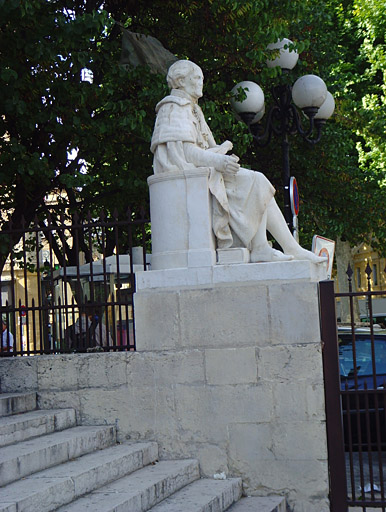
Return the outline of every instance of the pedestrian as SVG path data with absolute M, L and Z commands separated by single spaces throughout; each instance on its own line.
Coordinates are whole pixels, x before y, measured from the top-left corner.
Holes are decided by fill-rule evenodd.
M 1 352 L 4 353 L 9 352 L 13 352 L 14 340 L 13 334 L 8 330 L 8 324 L 7 317 L 6 315 L 2 315 L 2 343 Z
M 86 351 L 90 352 L 95 351 L 102 350 L 107 347 L 113 345 L 113 340 L 105 325 L 96 314 L 93 307 L 88 303 L 87 305 L 82 307 L 80 314 L 76 322 L 68 328 L 66 335 L 69 344 L 69 348 L 79 351 Z

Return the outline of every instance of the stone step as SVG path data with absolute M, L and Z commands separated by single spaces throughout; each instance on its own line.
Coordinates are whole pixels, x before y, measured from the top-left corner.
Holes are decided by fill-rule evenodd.
M 228 512 L 286 512 L 287 509 L 286 504 L 286 498 L 277 496 L 272 496 L 268 497 L 247 497 L 243 498 L 232 506 Z
M 143 442 L 117 445 L 82 456 L 77 459 L 40 472 L 6 486 L 0 489 L 0 512 L 51 512 L 66 504 L 111 482 L 119 481 L 120 478 L 156 461 L 158 457 L 158 445 L 153 442 Z
M 187 485 L 199 478 L 199 468 L 197 460 L 181 460 L 179 461 L 163 461 L 147 467 L 117 481 L 101 488 L 73 502 L 58 509 L 57 512 L 143 512 L 150 510 L 155 505 Z
M 231 505 L 239 500 L 242 492 L 242 482 L 240 478 L 234 478 L 225 480 L 202 479 L 194 482 L 163 501 L 151 509 L 152 512 L 222 512 L 228 509 Z
M 39 436 L 44 435 L 76 426 L 76 418 L 74 409 L 60 409 L 56 410 L 37 410 L 15 415 L 0 417 L 0 447 L 5 446 Z
M 29 411 L 35 410 L 37 406 L 36 401 L 36 392 L 32 392 L 28 393 L 0 393 L 0 417 L 4 416 L 8 416 L 14 414 L 23 413 Z
M 90 452 L 110 446 L 115 443 L 116 439 L 115 429 L 111 426 L 87 427 L 75 427 L 62 431 L 21 442 L 14 445 L 9 445 L 0 449 L 0 486 L 2 486 L 34 473 L 70 460 Z

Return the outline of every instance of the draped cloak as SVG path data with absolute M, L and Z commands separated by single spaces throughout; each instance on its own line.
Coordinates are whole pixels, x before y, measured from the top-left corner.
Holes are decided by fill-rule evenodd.
M 219 167 L 222 155 L 216 153 L 217 145 L 198 104 L 192 102 L 182 91 L 173 89 L 170 95 L 166 97 L 157 104 L 156 109 L 157 116 L 151 143 L 151 150 L 154 155 L 154 174 L 179 172 L 205 166 L 210 168 L 209 188 L 213 198 L 212 221 L 218 248 L 241 247 L 251 248 L 251 243 L 260 225 L 268 204 L 275 192 L 274 188 L 262 173 L 242 168 L 233 176 L 221 174 L 216 168 L 216 161 Z M 203 152 L 200 156 L 200 162 L 188 161 L 185 142 L 193 144 Z

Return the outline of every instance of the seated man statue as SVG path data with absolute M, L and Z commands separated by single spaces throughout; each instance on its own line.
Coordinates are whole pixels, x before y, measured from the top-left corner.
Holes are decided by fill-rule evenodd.
M 209 188 L 213 198 L 213 230 L 216 237 L 218 250 L 234 247 L 244 247 L 249 249 L 251 262 L 263 262 L 286 261 L 294 259 L 320 263 L 326 260 L 302 248 L 293 237 L 274 198 L 275 189 L 264 175 L 258 172 L 240 167 L 238 156 L 226 154 L 234 147 L 230 141 L 217 145 L 197 101 L 203 94 L 203 74 L 199 66 L 187 60 L 178 60 L 168 70 L 167 81 L 172 93 L 160 101 L 156 107 L 157 116 L 150 148 L 154 155 L 154 173 L 159 174 L 190 170 L 200 167 L 210 167 Z M 283 249 L 284 253 L 272 248 L 267 240 L 267 229 Z

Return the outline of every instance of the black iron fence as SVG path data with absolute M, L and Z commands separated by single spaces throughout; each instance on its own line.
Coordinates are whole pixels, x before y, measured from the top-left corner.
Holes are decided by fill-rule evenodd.
M 369 264 L 366 269 L 367 279 L 367 291 L 353 292 L 351 267 L 347 270 L 349 287 L 349 292 L 335 293 L 332 281 L 320 282 L 321 328 L 325 382 L 326 410 L 329 458 L 331 512 L 345 512 L 353 508 L 365 511 L 374 509 L 386 511 L 386 332 L 385 325 L 377 325 L 374 320 L 374 304 L 386 295 L 386 291 L 373 291 L 371 285 L 371 269 Z M 336 301 L 348 301 L 350 321 L 343 325 L 336 322 Z M 355 302 L 364 298 L 368 308 L 367 322 L 358 323 L 358 311 Z
M 129 212 L 122 219 L 115 215 L 108 217 L 102 212 L 97 218 L 90 214 L 84 219 L 75 214 L 71 216 L 50 217 L 44 221 L 35 220 L 32 226 L 25 226 L 23 222 L 17 229 L 11 225 L 0 233 L 0 250 L 4 261 L 0 279 L 2 333 L 0 356 L 14 356 L 95 351 L 135 350 L 133 295 L 135 291 L 135 272 L 148 269 L 149 223 L 143 212 L 136 214 Z

